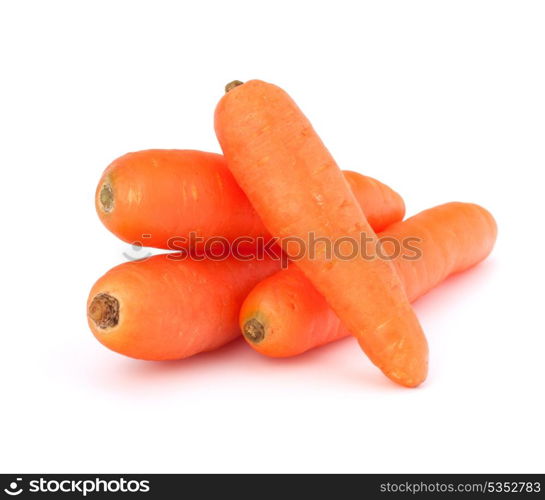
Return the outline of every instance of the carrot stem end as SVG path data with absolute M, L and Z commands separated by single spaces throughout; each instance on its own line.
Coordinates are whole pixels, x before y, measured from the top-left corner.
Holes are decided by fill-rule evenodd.
M 88 315 L 98 328 L 103 329 L 111 328 L 117 325 L 119 321 L 119 301 L 114 297 L 105 293 L 100 293 L 95 296 L 88 307 Z
M 246 338 L 250 341 L 257 344 L 262 341 L 265 337 L 265 327 L 261 322 L 254 318 L 252 318 L 245 323 L 243 327 L 243 333 Z
M 106 212 L 111 212 L 114 207 L 114 194 L 111 185 L 106 183 L 102 186 L 99 197 L 101 208 Z
M 225 88 L 225 93 L 227 93 L 237 86 L 243 85 L 244 82 L 243 82 L 239 80 L 234 80 L 226 85 Z

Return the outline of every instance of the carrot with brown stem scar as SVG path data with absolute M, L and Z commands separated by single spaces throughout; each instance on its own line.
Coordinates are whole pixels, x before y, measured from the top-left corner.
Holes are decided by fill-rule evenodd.
M 487 210 L 475 204 L 452 202 L 426 210 L 404 221 L 394 224 L 378 235 L 384 242 L 384 252 L 391 256 L 410 300 L 414 301 L 451 275 L 472 267 L 485 258 L 491 251 L 495 243 L 497 231 L 495 220 Z M 348 336 L 348 331 L 338 317 L 295 264 L 291 264 L 289 268 L 278 272 L 258 283 L 246 298 L 241 308 L 240 325 L 245 338 L 250 346 L 262 354 L 273 357 L 287 357 L 300 354 L 308 350 Z M 367 304 L 361 302 L 362 311 L 367 311 Z
M 272 259 L 240 261 L 231 257 L 221 261 L 208 260 L 196 261 L 190 259 L 174 260 L 183 256 L 174 254 L 161 254 L 145 260 L 124 263 L 110 270 L 95 283 L 89 295 L 87 306 L 88 324 L 95 337 L 108 348 L 130 357 L 147 360 L 166 360 L 181 359 L 198 353 L 215 349 L 239 337 L 238 316 L 242 301 L 256 283 L 280 269 L 280 262 Z
M 309 280 L 324 297 L 373 362 L 393 381 L 408 387 L 416 387 L 425 380 L 428 367 L 428 349 L 426 340 L 392 263 L 376 257 L 377 238 L 333 158 L 294 101 L 280 88 L 257 79 L 230 89 L 218 104 L 215 115 L 215 129 L 229 168 L 270 233 L 282 239 L 295 237 L 307 242 L 311 234 L 334 241 L 344 237 L 359 242 L 364 232 L 367 241 L 362 249 L 367 257 L 348 259 L 321 254 L 312 259 L 307 257 L 298 260 L 297 265 Z M 294 251 L 286 244 L 283 249 L 291 257 Z M 369 306 L 362 311 L 362 303 Z

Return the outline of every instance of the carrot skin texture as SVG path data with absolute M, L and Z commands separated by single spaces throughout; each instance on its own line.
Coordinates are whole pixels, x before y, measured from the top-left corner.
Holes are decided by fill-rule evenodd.
M 382 231 L 390 225 L 396 222 L 402 221 L 405 215 L 405 205 L 402 197 L 395 191 L 386 185 L 377 180 L 367 176 L 351 171 L 344 170 L 343 174 L 350 187 L 352 192 L 363 211 L 370 225 L 375 232 Z
M 108 166 L 98 184 L 95 197 L 97 214 L 105 226 L 114 234 L 129 243 L 140 242 L 145 246 L 174 249 L 168 241 L 172 238 L 187 237 L 192 232 L 201 237 L 222 236 L 230 240 L 242 235 L 253 236 L 259 234 L 262 225 L 243 192 L 239 188 L 226 166 L 223 157 L 217 154 L 190 150 L 147 150 L 127 154 L 117 159 Z M 110 211 L 104 210 L 101 200 L 101 193 L 105 185 L 110 186 L 114 196 L 113 207 Z
M 247 261 L 242 261 L 231 258 L 221 261 L 208 260 L 198 261 L 189 259 L 176 261 L 163 254 L 144 260 L 124 263 L 113 268 L 97 281 L 90 292 L 87 304 L 89 327 L 97 339 L 104 345 L 114 351 L 134 358 L 148 360 L 168 360 L 185 358 L 198 353 L 215 349 L 239 337 L 238 316 L 242 301 L 254 285 L 280 268 L 279 262 L 271 259 Z M 115 326 L 99 329 L 90 312 L 93 300 L 102 294 L 107 294 L 119 301 L 119 321 Z
M 380 238 L 394 239 L 400 242 L 407 238 L 419 238 L 419 243 L 411 243 L 423 256 L 415 261 L 403 257 L 413 257 L 413 251 L 406 251 L 395 257 L 393 261 L 410 300 L 414 301 L 451 275 L 465 270 L 479 263 L 489 255 L 493 248 L 497 234 L 496 222 L 487 210 L 475 204 L 452 202 L 426 210 L 402 222 L 396 223 L 380 234 Z M 253 318 L 264 325 L 266 333 L 263 339 L 257 343 L 246 339 L 250 346 L 262 354 L 273 357 L 285 357 L 297 355 L 315 347 L 346 337 L 350 334 L 337 316 L 296 265 L 291 265 L 287 269 L 277 272 L 256 285 L 244 302 L 240 314 L 240 329 Z
M 359 243 L 363 232 L 370 239 L 364 248 L 367 256 L 376 257 L 376 237 L 337 165 L 307 119 L 288 95 L 279 87 L 257 80 L 252 80 L 231 90 L 220 101 L 215 112 L 215 129 L 229 168 L 271 234 L 281 238 L 298 237 L 308 242 L 310 233 L 333 240 L 348 237 Z M 391 262 L 377 258 L 327 259 L 324 254 L 314 259 L 305 258 L 298 260 L 297 265 L 327 301 L 375 365 L 392 380 L 407 387 L 416 387 L 426 379 L 428 366 L 428 351 L 427 342 Z M 361 311 L 361 303 L 369 304 L 369 311 Z M 285 246 L 286 253 L 293 258 L 293 250 Z
M 190 247 L 179 238 L 189 239 L 190 232 L 206 240 L 219 236 L 231 242 L 242 235 L 254 239 L 259 237 L 270 238 L 261 220 L 234 179 L 222 155 L 192 150 L 170 150 L 150 149 L 126 154 L 113 161 L 105 170 L 96 189 L 95 203 L 98 216 L 109 230 L 124 241 L 131 243 L 139 242 L 145 246 L 160 248 L 180 249 Z M 390 224 L 403 219 L 405 211 L 404 203 L 400 195 L 379 181 L 348 170 L 344 175 L 375 230 L 379 231 Z M 105 209 L 101 195 L 106 186 L 113 198 L 112 207 Z
M 414 301 L 452 274 L 458 273 L 472 267 L 487 257 L 493 249 L 497 236 L 497 224 L 491 213 L 483 207 L 473 203 L 451 202 L 421 212 L 403 223 L 395 223 L 380 234 L 381 238 L 394 238 L 400 241 L 417 236 L 422 242 L 417 245 L 422 254 L 422 258 L 415 260 L 396 258 L 394 263 L 410 301 Z

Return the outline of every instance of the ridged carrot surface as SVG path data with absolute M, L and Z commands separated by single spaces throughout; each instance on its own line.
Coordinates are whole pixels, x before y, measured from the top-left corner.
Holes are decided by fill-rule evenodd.
M 391 226 L 378 237 L 385 239 L 384 252 L 390 254 L 410 300 L 414 301 L 451 275 L 472 267 L 488 256 L 495 243 L 497 231 L 495 220 L 487 210 L 475 204 L 453 202 L 432 208 Z M 338 317 L 301 271 L 293 264 L 288 269 L 280 271 L 261 281 L 250 293 L 242 305 L 240 316 L 240 326 L 248 343 L 258 352 L 273 357 L 285 357 L 297 355 L 315 347 L 346 337 L 349 333 Z M 394 246 L 390 244 L 393 239 L 398 242 L 401 249 L 404 241 L 417 251 L 421 256 L 415 260 L 415 250 L 407 250 L 394 255 Z M 362 310 L 367 310 L 367 305 L 362 302 Z
M 105 226 L 114 234 L 128 243 L 138 242 L 148 247 L 179 249 L 189 247 L 189 235 L 193 232 L 197 237 L 207 240 L 218 236 L 232 241 L 241 236 L 255 239 L 259 237 L 270 238 L 265 227 L 228 169 L 222 155 L 192 150 L 165 150 L 154 149 L 129 153 L 117 159 L 108 166 L 98 184 L 95 201 L 97 213 Z M 374 229 L 379 231 L 392 223 L 403 219 L 405 208 L 402 198 L 394 190 L 374 179 L 348 170 L 344 175 Z
M 206 260 L 201 261 L 187 260 L 176 261 L 164 254 L 144 260 L 124 263 L 110 270 L 95 283 L 89 295 L 87 306 L 88 323 L 95 337 L 103 344 L 114 351 L 135 358 L 149 360 L 162 360 L 179 359 L 217 348 L 240 336 L 238 317 L 242 301 L 254 285 L 280 268 L 278 261 L 270 260 L 239 261 L 233 258 L 222 261 Z
M 254 80 L 231 89 L 219 102 L 215 115 L 215 129 L 229 168 L 271 234 L 281 238 L 298 238 L 308 243 L 311 234 L 332 241 L 347 237 L 359 243 L 364 233 L 368 240 L 361 249 L 366 255 L 351 259 L 323 254 L 298 260 L 297 265 L 327 301 L 373 362 L 393 381 L 408 387 L 416 387 L 426 379 L 428 365 L 428 348 L 424 334 L 405 294 L 402 283 L 390 261 L 376 258 L 377 238 L 334 160 L 307 119 L 288 94 L 278 87 L 258 80 Z M 290 257 L 294 257 L 292 248 L 286 245 L 284 249 Z

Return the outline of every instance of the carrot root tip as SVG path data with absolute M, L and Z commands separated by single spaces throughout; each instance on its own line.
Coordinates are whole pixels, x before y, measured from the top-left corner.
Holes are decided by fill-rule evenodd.
M 100 201 L 101 208 L 106 212 L 112 212 L 114 205 L 114 195 L 111 185 L 106 183 L 102 186 L 99 197 Z
M 113 327 L 117 325 L 119 321 L 119 301 L 114 297 L 105 293 L 100 293 L 95 296 L 88 307 L 88 315 L 98 328 L 104 329 Z
M 246 338 L 253 343 L 258 343 L 262 341 L 265 337 L 265 328 L 263 324 L 259 321 L 254 318 L 249 320 L 244 324 L 243 329 L 243 333 Z
M 244 82 L 243 82 L 239 80 L 234 80 L 226 85 L 225 88 L 225 93 L 227 93 L 234 88 L 238 86 L 243 85 Z

